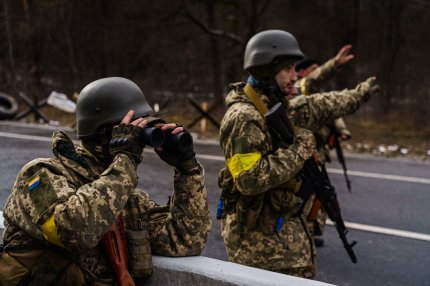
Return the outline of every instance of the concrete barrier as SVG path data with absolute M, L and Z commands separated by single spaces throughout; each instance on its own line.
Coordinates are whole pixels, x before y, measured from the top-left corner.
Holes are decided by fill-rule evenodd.
M 331 284 L 285 275 L 260 269 L 223 261 L 201 256 L 189 257 L 181 257 L 175 258 L 169 257 L 153 256 L 154 270 L 154 275 L 145 281 L 145 285 L 158 286 L 188 286 L 192 285 L 217 286 L 281 286 L 327 286 Z
M 233 263 L 201 256 L 187 257 L 171 257 L 153 256 L 154 272 L 152 276 L 145 281 L 144 285 L 157 286 L 198 286 L 202 285 L 207 286 L 295 286 L 326 286 L 333 285 L 325 283 L 286 275 Z M 2 241 L 3 231 L 3 217 L 0 215 L 0 242 Z

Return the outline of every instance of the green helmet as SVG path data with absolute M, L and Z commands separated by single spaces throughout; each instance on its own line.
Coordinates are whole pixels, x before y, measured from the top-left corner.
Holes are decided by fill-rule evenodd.
M 244 70 L 248 71 L 255 78 L 262 81 L 266 81 L 275 75 L 277 71 L 275 68 L 286 61 L 292 64 L 305 57 L 301 50 L 295 37 L 291 34 L 285 31 L 279 30 L 267 30 L 256 34 L 248 42 L 245 50 L 244 59 Z
M 105 125 L 119 123 L 130 109 L 135 111 L 135 118 L 148 116 L 153 111 L 140 88 L 133 82 L 125 78 L 117 77 L 110 77 L 97 80 L 90 83 L 81 91 L 77 101 L 76 113 L 77 121 L 77 134 L 79 139 L 87 138 L 95 135 L 99 128 Z

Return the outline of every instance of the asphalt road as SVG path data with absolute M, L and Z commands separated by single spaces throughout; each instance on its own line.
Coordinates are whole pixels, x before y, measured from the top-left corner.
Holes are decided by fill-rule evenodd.
M 337 163 L 328 164 L 332 184 L 336 187 L 344 218 L 349 228 L 348 239 L 359 242 L 354 248 L 358 259 L 358 264 L 351 263 L 343 248 L 335 230 L 332 226 L 327 226 L 324 236 L 325 243 L 323 247 L 318 249 L 318 269 L 317 280 L 339 285 L 430 285 L 430 222 L 429 218 L 430 194 L 430 162 L 421 162 L 410 160 L 377 158 L 366 155 L 357 155 L 347 154 L 346 158 L 353 190 L 348 194 L 343 176 Z M 3 208 L 16 175 L 24 164 L 37 157 L 51 157 L 50 139 L 53 128 L 37 128 L 22 126 L 0 122 L 0 207 Z M 206 182 L 209 195 L 209 203 L 213 224 L 208 243 L 202 255 L 223 260 L 227 259 L 221 236 L 219 223 L 215 218 L 216 208 L 219 192 L 217 185 L 217 173 L 224 164 L 221 151 L 217 143 L 196 141 L 196 152 L 206 171 Z M 173 170 L 151 152 L 146 152 L 143 161 L 138 170 L 140 179 L 139 187 L 148 192 L 154 200 L 161 204 L 165 203 L 172 191 Z

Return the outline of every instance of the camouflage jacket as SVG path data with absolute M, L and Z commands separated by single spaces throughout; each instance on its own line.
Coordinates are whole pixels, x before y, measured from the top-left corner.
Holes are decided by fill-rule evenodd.
M 316 93 L 321 92 L 321 85 L 325 82 L 336 73 L 339 69 L 338 65 L 336 65 L 335 58 L 332 58 L 317 68 L 311 73 L 307 76 L 297 81 L 296 86 L 298 90 L 299 94 L 308 95 Z M 326 162 L 326 158 L 329 158 L 329 153 L 328 146 L 325 146 L 325 144 L 328 140 L 331 132 L 329 127 L 325 125 L 315 133 L 317 141 L 317 148 L 321 160 Z M 339 132 L 350 137 L 351 133 L 344 122 L 343 118 L 336 118 L 334 121 L 334 126 L 337 130 Z
M 119 153 L 108 168 L 104 168 L 97 157 L 81 146 L 75 147 L 67 135 L 60 131 L 53 134 L 53 151 L 55 158 L 42 158 L 34 160 L 24 166 L 18 176 L 6 204 L 4 211 L 5 224 L 4 237 L 5 250 L 17 248 L 22 249 L 46 248 L 54 244 L 66 250 L 84 272 L 86 280 L 112 281 L 112 272 L 104 253 L 98 245 L 103 236 L 113 223 L 126 204 L 133 199 L 134 204 L 145 216 L 144 227 L 148 230 L 152 252 L 159 255 L 176 256 L 199 255 L 205 245 L 211 224 L 208 209 L 203 167 L 199 166 L 198 175 L 182 175 L 176 171 L 174 179 L 174 194 L 168 206 L 161 206 L 152 201 L 147 193 L 135 189 L 138 181 L 135 167 L 129 157 Z
M 232 89 L 226 99 L 228 109 L 221 123 L 220 134 L 220 143 L 225 155 L 227 166 L 219 173 L 219 185 L 222 190 L 225 201 L 225 210 L 221 222 L 222 234 L 230 261 L 274 271 L 282 271 L 286 269 L 309 267 L 314 266 L 314 257 L 312 249 L 312 243 L 309 238 L 302 217 L 296 213 L 301 202 L 295 195 L 298 183 L 296 176 L 303 166 L 305 161 L 313 152 L 315 142 L 312 136 L 300 143 L 296 142 L 286 148 L 278 148 L 265 120 L 250 101 L 243 90 L 245 83 L 231 84 Z M 348 90 L 297 97 L 289 101 L 288 114 L 292 122 L 297 126 L 309 129 L 314 132 L 328 121 L 355 111 L 366 98 L 367 88 L 365 83 L 353 90 Z M 274 230 L 280 215 L 286 219 L 279 233 L 275 234 Z M 260 90 L 256 90 L 264 102 L 269 105 L 268 99 Z M 241 237 L 241 225 L 246 227 Z M 246 210 L 246 218 L 242 217 Z
M 298 88 L 300 94 L 308 95 L 313 94 L 319 92 L 322 84 L 329 78 L 338 71 L 338 67 L 335 62 L 334 57 L 317 68 L 311 73 L 307 76 L 297 81 L 296 85 Z

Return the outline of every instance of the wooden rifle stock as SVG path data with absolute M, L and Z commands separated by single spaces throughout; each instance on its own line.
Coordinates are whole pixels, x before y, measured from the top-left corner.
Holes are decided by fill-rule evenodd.
M 117 281 L 120 286 L 135 286 L 134 281 L 127 269 L 128 263 L 128 251 L 123 219 L 122 215 L 119 215 L 115 222 L 101 240 L 103 248 L 114 271 Z
M 310 221 L 315 221 L 317 218 L 319 209 L 321 208 L 321 203 L 319 199 L 317 198 L 315 198 L 313 202 L 312 207 L 308 215 L 307 216 L 307 220 Z

